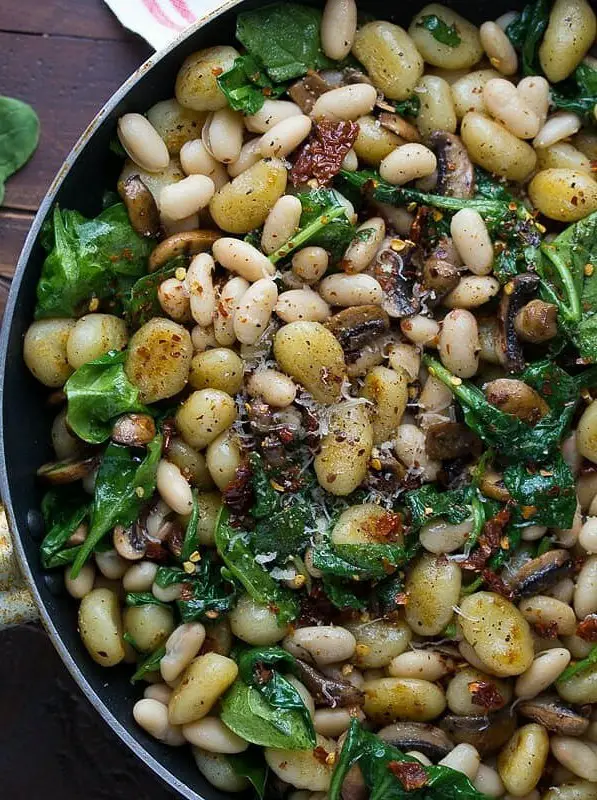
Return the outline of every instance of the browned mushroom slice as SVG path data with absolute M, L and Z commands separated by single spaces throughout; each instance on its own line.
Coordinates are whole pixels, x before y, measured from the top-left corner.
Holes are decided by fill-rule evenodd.
M 152 417 L 146 414 L 141 414 L 132 413 L 123 415 L 117 419 L 113 425 L 111 436 L 112 440 L 118 444 L 138 447 L 147 445 L 156 436 L 156 430 L 155 423 Z
M 136 561 L 145 557 L 147 549 L 147 538 L 141 526 L 135 524 L 126 528 L 122 525 L 118 525 L 114 528 L 113 537 L 113 543 L 116 550 L 121 557 L 127 560 Z
M 94 454 L 81 458 L 77 458 L 69 459 L 57 462 L 50 462 L 40 467 L 37 472 L 38 476 L 48 483 L 57 485 L 71 483 L 84 478 L 91 474 L 98 464 L 99 460 L 98 455 Z
M 527 562 L 511 576 L 508 582 L 518 597 L 528 597 L 543 593 L 561 580 L 569 576 L 573 571 L 573 563 L 569 551 L 562 549 L 557 549 L 546 552 L 542 555 Z
M 534 344 L 539 344 L 549 341 L 557 335 L 558 329 L 557 321 L 558 311 L 556 305 L 536 299 L 526 304 L 516 315 L 514 319 L 514 327 L 517 334 L 522 340 Z
M 148 266 L 150 272 L 155 271 L 177 256 L 191 256 L 209 250 L 215 242 L 223 235 L 219 232 L 211 230 L 193 230 L 174 234 L 163 241 L 153 250 L 149 258 Z
M 345 352 L 354 352 L 359 350 L 373 338 L 388 331 L 390 325 L 388 315 L 379 306 L 371 305 L 349 307 L 331 317 L 325 324 L 338 340 Z
M 314 667 L 300 659 L 296 659 L 296 674 L 299 679 L 310 691 L 316 704 L 332 707 L 345 707 L 362 705 L 364 697 L 363 693 L 349 682 L 327 677 L 322 674 Z
M 459 137 L 445 131 L 433 131 L 429 138 L 429 143 L 436 155 L 438 179 L 436 189 L 437 193 L 447 196 L 463 198 L 473 197 L 474 189 L 474 169 L 465 146 Z
M 521 372 L 525 365 L 524 353 L 515 328 L 515 320 L 518 313 L 531 298 L 536 291 L 540 280 L 537 274 L 525 273 L 515 277 L 506 288 L 502 295 L 498 315 L 501 356 L 504 366 L 510 371 Z
M 573 709 L 564 704 L 562 700 L 556 695 L 545 695 L 523 701 L 518 705 L 518 709 L 521 714 L 544 726 L 548 730 L 559 735 L 570 736 L 582 736 L 589 727 L 590 721 Z
M 138 175 L 131 175 L 120 188 L 120 193 L 128 213 L 129 219 L 134 230 L 140 235 L 146 237 L 156 237 L 160 230 L 160 215 L 153 195 Z
M 433 761 L 437 761 L 444 757 L 454 748 L 454 744 L 447 734 L 439 728 L 431 724 L 412 722 L 398 722 L 383 728 L 377 734 L 380 739 L 404 751 L 415 750 L 421 752 Z
M 525 383 L 515 379 L 501 378 L 490 382 L 485 387 L 485 394 L 488 402 L 506 413 L 510 414 L 533 426 L 549 412 L 549 406 L 537 392 Z
M 487 470 L 483 475 L 479 484 L 480 491 L 487 497 L 498 501 L 506 503 L 510 501 L 511 497 L 503 482 L 503 476 L 491 470 Z
M 402 117 L 395 113 L 390 113 L 385 111 L 379 114 L 379 121 L 380 125 L 396 134 L 407 142 L 415 142 L 417 143 L 421 141 L 421 137 L 417 128 Z
M 483 448 L 482 443 L 478 436 L 463 423 L 447 421 L 431 425 L 428 429 L 426 435 L 426 450 L 428 457 L 437 460 L 454 459 L 469 456 L 479 456 Z
M 354 764 L 345 776 L 342 786 L 341 794 L 342 800 L 366 800 L 371 795 L 366 785 L 359 764 Z
M 504 709 L 493 714 L 474 716 L 461 716 L 454 714 L 449 714 L 440 720 L 439 725 L 444 732 L 453 740 L 455 744 L 466 743 L 473 745 L 482 756 L 498 751 L 509 740 L 516 730 L 517 724 L 516 715 L 509 709 Z
M 305 114 L 310 114 L 317 99 L 332 88 L 320 74 L 316 72 L 312 72 L 299 80 L 290 86 L 288 93 L 293 101 L 298 105 Z
M 416 246 L 412 241 L 392 240 L 388 246 L 379 251 L 373 264 L 373 274 L 383 289 L 382 309 L 392 318 L 401 318 L 414 315 L 420 310 L 421 302 L 420 298 L 421 288 L 417 282 L 418 272 L 414 262 Z

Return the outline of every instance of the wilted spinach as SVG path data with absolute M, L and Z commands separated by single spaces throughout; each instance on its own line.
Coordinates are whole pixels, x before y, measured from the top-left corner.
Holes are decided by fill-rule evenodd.
M 4 184 L 7 179 L 26 164 L 37 147 L 39 138 L 39 119 L 33 108 L 26 103 L 14 98 L 0 96 L 0 205 L 4 196 Z
M 538 49 L 544 33 L 548 25 L 551 6 L 551 0 L 536 0 L 528 4 L 523 10 L 507 27 L 506 34 L 515 48 L 521 55 L 521 68 L 524 76 L 541 74 L 541 70 L 538 57 Z
M 155 317 L 163 314 L 158 298 L 158 289 L 162 282 L 174 276 L 178 268 L 187 266 L 189 260 L 183 256 L 177 256 L 160 269 L 142 276 L 133 284 L 128 293 L 123 295 L 124 311 L 129 328 L 136 329 Z
M 164 607 L 169 607 L 167 603 L 158 600 L 152 592 L 128 592 L 125 597 L 125 604 L 129 607 L 137 607 L 147 605 L 156 605 Z
M 268 768 L 263 756 L 263 751 L 256 747 L 250 747 L 242 753 L 231 755 L 227 755 L 226 758 L 232 768 L 237 775 L 248 779 L 260 800 L 264 798 L 268 772 Z
M 588 64 L 583 62 L 576 69 L 571 77 L 557 85 L 557 88 L 552 88 L 551 93 L 552 102 L 557 108 L 573 112 L 584 118 L 586 122 L 594 124 L 595 120 L 594 112 L 597 105 L 597 70 Z
M 86 520 L 91 510 L 91 504 L 88 495 L 81 489 L 74 487 L 61 487 L 47 492 L 43 497 L 41 507 L 46 533 L 40 547 L 42 565 L 46 568 L 61 565 L 55 561 L 58 554 L 65 552 L 64 548 L 70 537 L 82 522 Z M 71 563 L 70 556 L 74 558 L 76 554 L 68 553 L 66 563 Z M 64 555 L 58 560 L 63 561 Z M 70 551 L 77 549 L 70 547 Z
M 436 485 L 426 484 L 419 489 L 407 492 L 404 497 L 404 503 L 411 513 L 411 523 L 414 530 L 418 530 L 426 524 L 438 518 L 442 518 L 451 524 L 459 524 L 470 518 L 472 514 L 471 502 L 475 491 L 474 486 L 468 486 L 452 490 L 441 491 Z
M 597 645 L 594 645 L 586 657 L 569 665 L 561 674 L 557 679 L 557 683 L 561 684 L 567 681 L 597 664 Z
M 166 652 L 165 646 L 161 646 L 147 656 L 145 659 L 140 662 L 136 671 L 130 679 L 131 684 L 134 684 L 140 680 L 144 679 L 149 674 L 159 670 L 161 660 L 164 656 Z
M 513 510 L 513 521 L 521 527 L 533 525 L 542 525 L 552 528 L 568 529 L 572 527 L 577 504 L 575 482 L 573 474 L 559 452 L 556 452 L 552 461 L 543 464 L 540 468 L 528 466 L 522 463 L 513 464 L 504 471 L 503 477 L 505 486 L 516 504 Z
M 247 115 L 256 114 L 262 107 L 266 99 L 277 98 L 286 91 L 286 84 L 275 85 L 266 74 L 262 63 L 254 55 L 246 54 L 236 59 L 232 68 L 221 75 L 217 78 L 218 85 L 227 98 L 229 104 L 235 111 L 239 111 Z
M 449 25 L 436 14 L 422 16 L 416 24 L 419 27 L 425 28 L 433 37 L 437 41 L 452 48 L 458 47 L 461 43 L 461 39 L 456 28 L 455 24 Z

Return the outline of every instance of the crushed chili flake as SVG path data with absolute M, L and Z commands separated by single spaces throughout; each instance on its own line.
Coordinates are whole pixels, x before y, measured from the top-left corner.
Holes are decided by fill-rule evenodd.
M 541 638 L 550 639 L 554 639 L 558 638 L 558 630 L 556 620 L 548 623 L 534 622 L 533 627 L 537 633 Z
M 351 148 L 358 134 L 359 127 L 356 123 L 348 121 L 338 122 L 333 122 L 329 120 L 322 120 L 314 124 L 309 139 L 301 148 L 290 173 L 290 181 L 296 186 L 314 178 L 323 186 L 329 184 L 333 177 L 340 171 L 344 158 Z
M 403 528 L 403 522 L 401 514 L 388 511 L 379 517 L 366 520 L 363 526 L 365 532 L 370 538 L 383 543 L 390 541 L 402 540 Z
M 471 702 L 476 705 L 480 706 L 488 711 L 500 709 L 504 704 L 504 700 L 494 683 L 487 681 L 480 680 L 474 681 L 468 683 L 468 688 L 471 695 Z
M 577 625 L 577 635 L 584 640 L 590 642 L 597 642 L 597 614 L 589 614 Z
M 416 762 L 407 762 L 389 761 L 388 768 L 392 773 L 400 782 L 406 791 L 410 791 L 420 789 L 428 783 L 428 777 L 426 771 L 420 763 Z
M 325 748 L 321 746 L 314 747 L 313 753 L 314 757 L 322 764 L 328 764 L 328 758 L 330 754 Z
M 194 595 L 194 589 L 191 583 L 182 583 L 180 590 L 180 599 L 184 601 L 189 601 L 193 599 Z
M 508 507 L 504 507 L 493 517 L 486 522 L 479 538 L 478 548 L 474 551 L 468 559 L 461 564 L 462 568 L 472 570 L 478 572 L 482 571 L 490 557 L 500 549 L 502 540 L 503 532 L 511 517 L 511 513 Z
M 235 477 L 223 490 L 223 499 L 224 503 L 229 509 L 237 514 L 242 514 L 247 512 L 251 506 L 253 501 L 253 492 L 251 484 L 251 473 L 250 466 L 246 463 L 244 463 L 236 470 Z

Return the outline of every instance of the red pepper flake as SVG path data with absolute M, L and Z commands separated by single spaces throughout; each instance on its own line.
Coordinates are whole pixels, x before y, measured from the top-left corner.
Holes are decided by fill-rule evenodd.
M 314 748 L 313 753 L 314 757 L 321 763 L 325 765 L 327 762 L 329 755 L 328 751 L 322 746 L 318 746 Z
M 247 463 L 243 463 L 236 469 L 235 478 L 223 489 L 223 500 L 225 505 L 232 511 L 237 514 L 246 513 L 250 507 L 253 501 L 253 492 L 251 484 L 251 469 Z
M 462 568 L 479 572 L 483 570 L 489 558 L 501 548 L 503 530 L 510 520 L 511 514 L 509 509 L 505 507 L 498 512 L 495 516 L 487 521 L 479 538 L 479 546 L 466 561 L 461 564 Z
M 558 630 L 556 620 L 548 623 L 534 622 L 533 627 L 537 633 L 541 638 L 552 639 L 558 638 Z
M 488 711 L 495 710 L 502 708 L 504 704 L 504 699 L 493 682 L 479 680 L 481 681 L 473 681 L 468 683 L 468 688 L 471 695 L 471 702 L 476 705 L 480 706 Z
M 160 542 L 149 540 L 147 542 L 145 557 L 148 560 L 158 562 L 164 562 L 168 560 L 168 551 L 164 548 Z
M 577 635 L 584 640 L 590 642 L 597 642 L 597 614 L 589 614 L 577 625 Z
M 409 762 L 389 761 L 388 768 L 392 773 L 400 782 L 406 791 L 413 791 L 421 788 L 428 783 L 428 777 L 426 771 L 420 763 L 416 762 Z
M 300 150 L 290 173 L 290 180 L 294 186 L 304 183 L 313 178 L 322 186 L 329 184 L 333 177 L 340 171 L 344 158 L 351 148 L 358 135 L 359 127 L 356 123 L 348 121 L 338 122 L 333 122 L 329 120 L 322 120 L 314 124 L 310 137 Z

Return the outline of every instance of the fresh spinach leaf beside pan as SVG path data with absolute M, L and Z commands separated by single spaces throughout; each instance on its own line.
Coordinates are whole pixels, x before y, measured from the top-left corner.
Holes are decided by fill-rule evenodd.
M 132 712 L 138 725 L 170 747 L 189 743 L 200 772 L 223 792 L 250 790 L 263 797 L 396 798 L 565 797 L 592 797 L 597 770 L 590 716 L 597 701 L 597 602 L 595 598 L 597 419 L 597 181 L 595 14 L 586 0 L 540 0 L 478 28 L 447 7 L 432 2 L 414 16 L 408 29 L 359 14 L 352 0 L 328 0 L 323 10 L 282 2 L 238 14 L 235 43 L 193 52 L 180 67 L 171 98 L 119 120 L 111 155 L 124 160 L 117 188 L 95 218 L 56 206 L 43 232 L 44 258 L 33 322 L 24 339 L 24 362 L 49 392 L 56 414 L 50 435 L 57 458 L 39 469 L 46 534 L 39 549 L 43 567 L 64 571 L 66 589 L 79 603 L 79 630 L 88 655 L 105 668 L 127 661 L 139 695 Z M 3 158 L 5 177 L 27 158 L 35 126 L 22 117 L 22 148 Z

